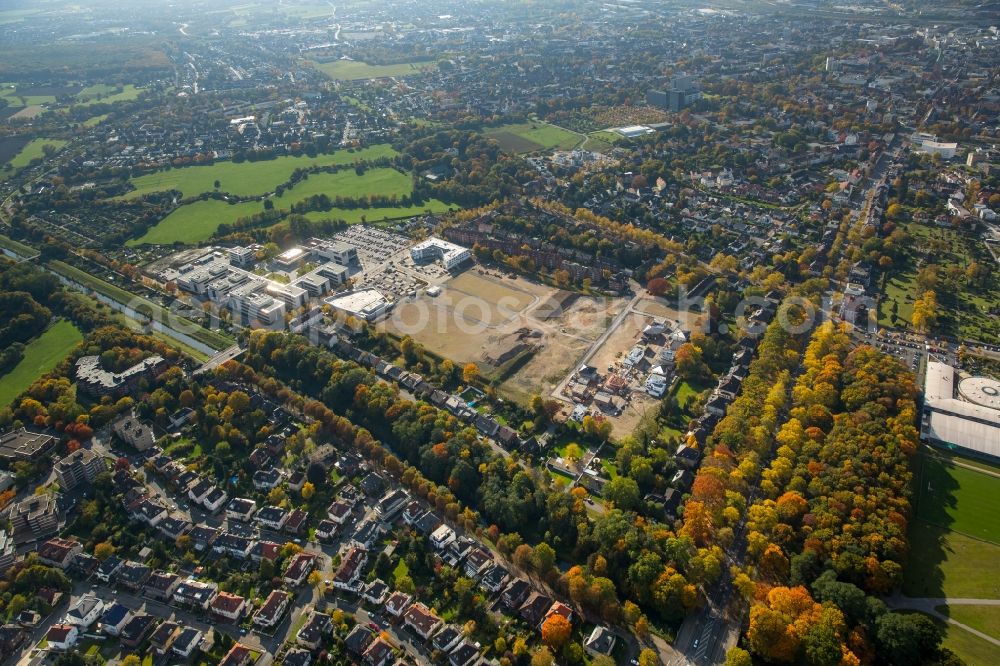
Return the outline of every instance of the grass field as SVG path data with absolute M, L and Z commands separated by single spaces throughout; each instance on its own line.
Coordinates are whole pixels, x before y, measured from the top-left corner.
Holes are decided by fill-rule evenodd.
M 44 157 L 43 146 L 50 145 L 59 150 L 67 144 L 64 140 L 37 138 L 32 140 L 19 151 L 9 162 L 14 169 L 20 169 L 26 167 L 34 159 Z
M 24 356 L 20 362 L 0 379 L 0 406 L 7 406 L 39 377 L 51 371 L 82 339 L 82 334 L 72 323 L 63 320 L 56 323 L 25 347 Z
M 95 127 L 106 119 L 107 119 L 110 114 L 103 114 L 95 116 L 88 119 L 82 123 L 83 126 L 88 128 Z
M 910 552 L 904 575 L 903 594 L 912 597 L 960 597 L 1000 599 L 1000 584 L 996 576 L 996 563 L 1000 561 L 1000 546 L 974 539 L 953 531 L 931 525 L 919 519 L 911 521 L 909 532 Z
M 916 509 L 917 516 L 928 523 L 1000 545 L 1000 478 L 954 465 L 932 456 L 922 455 Z
M 179 207 L 150 229 L 141 238 L 129 240 L 126 244 L 130 246 L 145 244 L 170 244 L 177 242 L 192 244 L 201 242 L 210 238 L 220 224 L 233 222 L 239 218 L 249 216 L 263 211 L 263 203 L 253 202 L 230 204 L 224 201 L 210 199 L 192 203 Z
M 340 60 L 324 63 L 313 63 L 314 67 L 331 78 L 338 80 L 358 80 L 385 77 L 402 77 L 417 74 L 422 71 L 436 66 L 435 62 L 430 60 L 384 65 L 373 65 L 360 61 Z
M 103 84 L 100 84 L 83 89 L 77 96 L 76 106 L 86 106 L 109 103 L 111 104 L 138 99 L 143 90 L 131 84 L 123 86 L 121 91 L 114 92 L 118 88 Z
M 39 255 L 39 251 L 33 248 L 8 237 L 0 234 L 0 248 L 6 249 L 13 252 L 23 258 L 33 258 Z
M 129 241 L 128 245 L 151 244 L 170 244 L 178 241 L 189 244 L 205 241 L 224 223 L 228 224 L 263 210 L 263 204 L 259 202 L 233 204 L 212 199 L 196 202 L 179 207 L 140 238 Z M 352 170 L 346 170 L 331 174 L 315 174 L 274 200 L 275 209 L 288 210 L 295 203 L 312 196 L 325 193 L 329 196 L 362 197 L 369 195 L 404 196 L 413 191 L 410 176 L 389 168 L 368 169 L 361 177 Z M 310 219 L 343 219 L 348 222 L 373 221 L 418 215 L 429 209 L 433 212 L 445 212 L 449 206 L 435 199 L 418 206 L 398 207 L 339 209 L 316 211 L 309 214 Z
M 330 219 L 343 220 L 351 224 L 365 222 L 373 223 L 388 220 L 397 220 L 421 215 L 428 211 L 435 214 L 446 212 L 454 206 L 436 199 L 426 201 L 422 204 L 405 207 L 382 207 L 346 209 L 336 208 L 326 211 L 315 211 L 304 214 L 307 218 L 314 221 Z
M 968 666 L 993 666 L 1000 662 L 1000 650 L 996 646 L 981 638 L 961 628 L 945 622 L 937 617 L 928 615 L 944 633 L 943 646 L 951 650 Z M 920 612 L 918 611 L 900 611 L 904 612 Z M 953 607 L 950 612 L 959 607 Z M 956 617 L 957 621 L 964 622 Z
M 527 153 L 552 149 L 570 150 L 580 144 L 582 140 L 580 136 L 558 127 L 540 122 L 529 122 L 525 123 L 504 125 L 485 130 L 486 136 L 497 140 L 503 150 L 510 152 Z
M 385 157 L 394 157 L 397 153 L 387 144 L 380 144 L 351 152 L 344 150 L 313 158 L 306 156 L 284 156 L 271 160 L 238 163 L 227 161 L 205 166 L 192 166 L 162 171 L 133 178 L 131 182 L 136 189 L 126 194 L 123 198 L 135 198 L 148 193 L 170 190 L 179 190 L 185 198 L 212 191 L 216 180 L 220 182 L 220 191 L 240 196 L 251 196 L 264 194 L 272 191 L 280 184 L 286 182 L 294 170 L 314 166 L 328 166 L 353 163 L 358 160 L 370 160 Z
M 1000 606 L 986 605 L 953 605 L 938 607 L 937 610 L 955 620 L 994 637 L 1000 637 Z

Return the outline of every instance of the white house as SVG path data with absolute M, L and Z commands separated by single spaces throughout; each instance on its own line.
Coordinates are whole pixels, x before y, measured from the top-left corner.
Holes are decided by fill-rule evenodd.
M 100 599 L 93 595 L 88 594 L 82 597 L 68 609 L 65 618 L 65 623 L 81 628 L 87 628 L 97 621 L 104 609 L 104 603 Z
M 73 648 L 77 643 L 79 636 L 79 631 L 77 627 L 69 624 L 56 624 L 51 627 L 47 633 L 45 638 L 48 645 L 49 649 L 57 651 L 67 651 Z

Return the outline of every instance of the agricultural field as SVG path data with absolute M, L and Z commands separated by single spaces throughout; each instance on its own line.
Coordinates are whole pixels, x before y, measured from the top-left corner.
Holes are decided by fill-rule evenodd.
M 955 457 L 950 461 L 939 459 L 930 452 L 924 452 L 920 457 L 920 465 L 915 482 L 915 517 L 911 522 L 908 535 L 911 551 L 904 577 L 903 593 L 912 597 L 965 597 L 1000 599 L 1000 585 L 995 575 L 995 565 L 1000 559 L 1000 477 L 974 460 Z M 958 464 L 978 467 L 981 471 L 958 466 Z
M 54 324 L 38 337 L 26 345 L 23 358 L 17 365 L 0 378 L 0 406 L 7 406 L 21 393 L 29 387 L 36 379 L 49 372 L 66 357 L 69 353 L 82 339 L 82 334 L 72 323 L 63 320 Z
M 397 153 L 387 144 L 380 144 L 353 151 L 345 150 L 315 157 L 301 156 L 284 156 L 270 160 L 237 163 L 229 161 L 203 166 L 191 166 L 161 171 L 133 178 L 131 182 L 136 189 L 126 194 L 121 198 L 132 199 L 149 193 L 176 190 L 185 198 L 214 190 L 214 182 L 218 180 L 221 184 L 218 190 L 239 196 L 255 196 L 271 192 L 279 185 L 287 181 L 294 170 L 317 166 L 329 166 L 354 163 L 359 160 L 371 160 L 386 157 L 394 157 Z
M 68 142 L 63 140 L 42 138 L 36 138 L 24 145 L 8 162 L 15 169 L 20 169 L 29 165 L 32 160 L 44 157 L 44 147 L 48 145 L 53 147 L 57 150 L 62 149 Z
M 402 77 L 417 74 L 424 70 L 436 67 L 436 62 L 431 60 L 383 65 L 373 65 L 361 61 L 343 60 L 336 60 L 331 62 L 321 63 L 312 63 L 315 68 L 334 80 L 360 80 L 387 77 Z
M 499 143 L 502 150 L 517 153 L 528 153 L 554 149 L 570 150 L 580 144 L 583 139 L 579 135 L 556 126 L 539 121 L 515 124 L 504 125 L 488 129 L 484 132 L 487 137 L 495 139 Z

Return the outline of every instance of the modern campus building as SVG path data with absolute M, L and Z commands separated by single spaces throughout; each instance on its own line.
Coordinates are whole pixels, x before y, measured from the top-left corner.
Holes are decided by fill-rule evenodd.
M 1000 459 L 1000 381 L 984 377 L 961 376 L 952 366 L 936 361 L 928 362 L 924 388 L 924 404 L 921 420 L 921 436 L 930 443 L 948 448 L 955 448 L 974 455 Z
M 352 316 L 365 321 L 374 321 L 390 310 L 393 304 L 383 293 L 375 289 L 362 290 L 344 293 L 327 299 L 326 303 L 339 312 Z
M 436 237 L 432 237 L 410 248 L 410 254 L 414 262 L 426 262 L 440 259 L 446 269 L 450 270 L 462 264 L 471 258 L 471 251 L 465 247 Z

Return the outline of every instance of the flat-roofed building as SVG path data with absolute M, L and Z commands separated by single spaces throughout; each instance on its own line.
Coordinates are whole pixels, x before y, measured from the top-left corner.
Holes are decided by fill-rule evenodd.
M 961 376 L 951 365 L 931 360 L 927 365 L 924 389 L 924 405 L 921 420 L 921 436 L 930 443 L 953 449 L 957 448 L 973 454 L 993 459 L 1000 459 L 1000 381 L 984 377 Z
M 43 494 L 29 497 L 20 502 L 12 504 L 3 514 L 11 521 L 15 543 L 20 544 L 46 539 L 56 534 L 59 528 L 59 513 L 57 499 L 52 494 Z
M 390 310 L 393 304 L 386 296 L 376 289 L 366 289 L 335 296 L 327 299 L 326 303 L 336 310 L 365 321 L 374 321 Z
M 0 458 L 11 461 L 23 460 L 28 461 L 37 461 L 52 451 L 55 447 L 57 441 L 55 437 L 42 433 L 35 433 L 22 428 L 0 435 Z
M 410 248 L 410 254 L 414 262 L 424 262 L 440 260 L 446 269 L 450 270 L 457 267 L 470 259 L 472 255 L 469 249 L 460 245 L 436 237 L 432 237 Z
M 92 450 L 81 448 L 69 454 L 55 463 L 54 471 L 63 489 L 70 490 L 84 483 L 92 483 L 98 474 L 106 470 L 107 466 L 102 456 Z
M 141 380 L 152 378 L 164 370 L 168 364 L 164 358 L 158 355 L 153 355 L 121 372 L 111 372 L 104 369 L 100 363 L 100 356 L 84 356 L 76 361 L 76 376 L 78 383 L 87 393 L 98 397 L 106 395 L 121 397 L 133 390 Z

